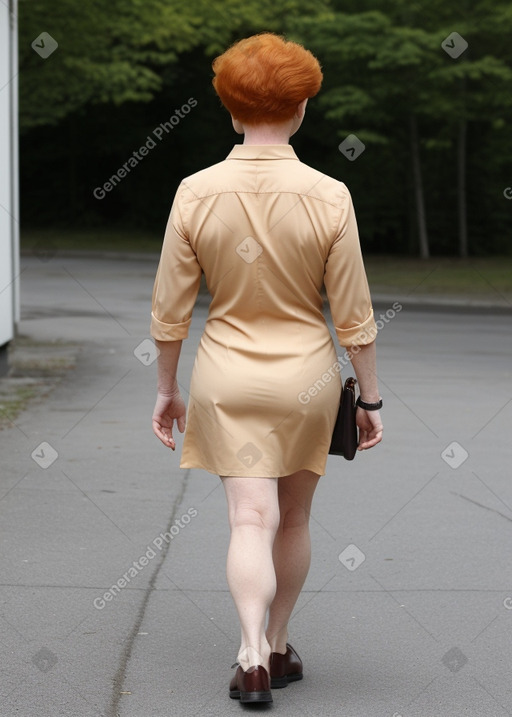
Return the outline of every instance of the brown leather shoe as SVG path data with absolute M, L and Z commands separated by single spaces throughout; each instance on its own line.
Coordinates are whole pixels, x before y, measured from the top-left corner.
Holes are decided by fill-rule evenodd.
M 239 699 L 241 703 L 273 702 L 273 700 L 270 689 L 270 679 L 267 671 L 262 665 L 249 667 L 245 672 L 239 664 L 235 675 L 230 682 L 229 693 L 230 698 L 235 699 Z
M 296 681 L 303 679 L 303 665 L 300 658 L 292 646 L 287 643 L 287 650 L 285 654 L 273 652 L 270 658 L 270 666 L 271 688 L 282 688 L 287 686 L 289 682 Z

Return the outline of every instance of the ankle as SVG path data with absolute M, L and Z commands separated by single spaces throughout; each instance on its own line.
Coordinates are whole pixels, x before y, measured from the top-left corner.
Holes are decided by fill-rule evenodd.
M 267 643 L 259 646 L 259 649 L 251 646 L 241 648 L 238 654 L 237 661 L 245 672 L 250 666 L 263 666 L 267 671 L 269 670 L 270 656 L 272 651 L 270 645 Z
M 285 654 L 287 650 L 288 635 L 285 630 L 284 635 L 282 631 L 280 633 L 272 637 L 269 637 L 268 640 L 271 647 L 271 652 L 275 653 Z

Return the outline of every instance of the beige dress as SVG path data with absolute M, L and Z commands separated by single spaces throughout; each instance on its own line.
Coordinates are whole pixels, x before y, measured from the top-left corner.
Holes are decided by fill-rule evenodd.
M 193 368 L 181 464 L 181 468 L 200 468 L 222 476 L 283 476 L 305 468 L 323 476 L 339 400 L 341 383 L 336 350 L 322 312 L 322 287 L 325 283 L 339 345 L 367 344 L 375 338 L 376 330 L 351 197 L 345 185 L 300 162 L 290 145 L 236 145 L 225 160 L 185 179 L 178 188 L 168 223 L 153 292 L 151 335 L 161 341 L 186 339 L 203 271 L 212 300 Z

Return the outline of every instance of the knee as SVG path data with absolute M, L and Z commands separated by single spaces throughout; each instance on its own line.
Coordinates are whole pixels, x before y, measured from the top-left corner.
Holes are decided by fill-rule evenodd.
M 297 505 L 282 509 L 279 527 L 282 531 L 298 529 L 308 529 L 309 525 L 309 513 L 301 506 L 295 506 Z
M 240 505 L 235 508 L 230 518 L 231 529 L 244 526 L 249 526 L 261 529 L 275 534 L 279 525 L 279 510 L 274 507 L 253 505 Z

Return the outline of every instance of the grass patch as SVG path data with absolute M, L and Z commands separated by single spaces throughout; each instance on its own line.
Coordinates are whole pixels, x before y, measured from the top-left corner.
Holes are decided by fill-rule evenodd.
M 365 261 L 369 282 L 373 292 L 397 290 L 413 295 L 418 294 L 466 294 L 498 298 L 502 295 L 509 299 L 512 294 L 512 257 L 501 257 L 466 259 L 448 258 L 434 258 L 423 260 L 400 257 L 385 257 L 367 256 Z
M 8 395 L 3 395 L 0 389 L 0 429 L 5 428 L 13 423 L 17 417 L 27 406 L 31 400 L 40 395 L 40 390 L 35 386 L 16 386 L 10 388 Z
M 63 341 L 39 342 L 23 335 L 19 335 L 9 345 L 8 349 L 9 367 L 8 375 L 0 377 L 0 430 L 12 425 L 20 414 L 34 404 L 45 398 L 63 377 L 75 367 L 77 355 L 80 349 L 78 345 Z

